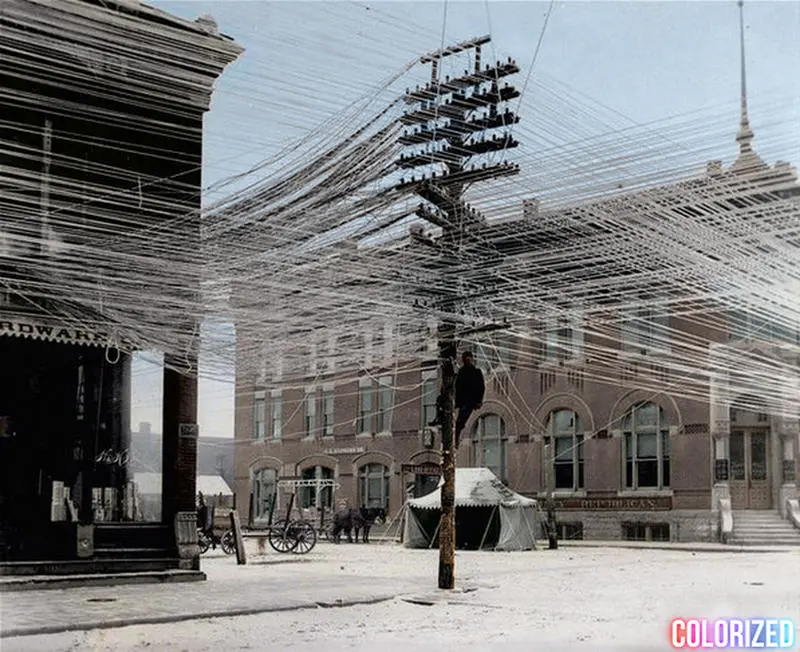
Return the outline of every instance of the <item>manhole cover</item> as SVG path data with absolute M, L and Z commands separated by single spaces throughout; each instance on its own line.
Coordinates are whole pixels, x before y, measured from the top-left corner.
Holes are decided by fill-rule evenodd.
M 112 602 L 117 601 L 117 598 L 98 597 L 100 598 L 90 598 L 86 600 L 89 602 Z

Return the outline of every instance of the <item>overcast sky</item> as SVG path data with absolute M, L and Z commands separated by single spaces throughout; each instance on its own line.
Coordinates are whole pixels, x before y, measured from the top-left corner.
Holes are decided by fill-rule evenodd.
M 524 69 L 513 82 L 522 88 L 548 11 L 549 2 L 448 2 L 446 16 L 443 2 L 363 2 L 355 3 L 198 1 L 170 2 L 158 0 L 150 3 L 187 19 L 210 13 L 223 31 L 244 46 L 246 54 L 226 71 L 218 84 L 205 129 L 204 182 L 206 186 L 254 166 L 369 91 L 421 54 L 440 47 L 443 23 L 448 44 L 491 32 L 495 58 L 515 57 Z M 585 102 L 575 120 L 588 120 L 592 114 L 616 115 L 623 124 L 640 125 L 703 109 L 716 108 L 730 135 L 714 157 L 730 162 L 734 154 L 740 84 L 738 7 L 734 1 L 694 2 L 555 2 L 520 112 L 523 121 L 540 126 L 537 85 L 555 79 L 582 97 Z M 771 164 L 777 156 L 800 165 L 800 2 L 746 2 L 745 6 L 748 86 L 756 150 Z M 233 383 L 201 380 L 199 418 L 202 436 L 233 436 Z M 160 368 L 137 360 L 134 369 L 132 428 L 147 420 L 160 432 Z

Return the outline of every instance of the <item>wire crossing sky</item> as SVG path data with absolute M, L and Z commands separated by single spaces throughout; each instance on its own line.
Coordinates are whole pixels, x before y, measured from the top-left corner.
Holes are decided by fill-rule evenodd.
M 738 13 L 734 3 L 621 6 L 617 4 L 451 3 L 444 18 L 439 3 L 183 3 L 158 5 L 187 17 L 209 12 L 247 51 L 219 81 L 206 123 L 203 214 L 180 214 L 164 203 L 165 221 L 134 242 L 106 219 L 104 203 L 85 199 L 109 194 L 102 182 L 78 188 L 56 174 L 85 162 L 53 159 L 50 258 L 61 274 L 57 284 L 40 277 L 21 290 L 28 301 L 53 305 L 68 299 L 73 311 L 62 318 L 85 325 L 87 314 L 101 315 L 92 326 L 115 332 L 128 348 L 176 352 L 201 335 L 175 326 L 176 312 L 206 324 L 236 324 L 237 343 L 224 328 L 203 328 L 203 375 L 228 379 L 238 358 L 238 373 L 295 386 L 332 369 L 348 378 L 367 367 L 411 366 L 428 357 L 431 323 L 448 316 L 465 328 L 505 322 L 503 334 L 462 338 L 497 368 L 513 353 L 515 368 L 537 369 L 546 348 L 564 346 L 547 338 L 565 324 L 580 342 L 587 377 L 617 383 L 626 364 L 625 343 L 641 337 L 659 356 L 654 388 L 668 375 L 672 394 L 702 398 L 718 375 L 735 376 L 745 359 L 750 377 L 775 411 L 791 410 L 800 310 L 798 259 L 800 215 L 793 167 L 800 158 L 799 91 L 787 79 L 800 61 L 790 44 L 800 22 L 797 6 L 747 6 L 748 130 L 741 130 Z M 437 243 L 437 228 L 416 216 L 420 204 L 397 162 L 417 133 L 402 122 L 403 113 L 426 108 L 401 101 L 406 91 L 428 83 L 428 70 L 417 57 L 444 44 L 489 32 L 493 37 L 484 64 L 515 60 L 528 81 L 521 96 L 506 103 L 522 120 L 496 131 L 521 143 L 516 149 L 486 154 L 477 165 L 518 164 L 521 174 L 468 190 L 467 203 L 485 219 L 452 251 Z M 41 241 L 41 232 L 21 214 L 5 215 L 0 223 L 0 257 L 33 275 L 26 252 Z M 775 341 L 774 358 L 731 351 L 709 363 L 709 346 L 726 340 L 731 325 Z M 185 231 L 201 219 L 202 300 L 196 304 L 165 289 L 197 273 Z M 139 41 L 109 43 L 98 31 L 73 34 L 84 57 L 138 57 Z M 98 227 L 70 247 L 58 236 L 75 228 L 58 210 L 76 206 Z M 146 46 L 164 61 L 165 78 L 152 88 L 154 96 L 169 86 L 169 68 L 182 62 L 155 30 Z M 84 66 L 57 70 L 43 51 L 38 76 L 80 81 L 94 74 Z M 441 65 L 442 79 L 456 79 L 475 65 L 468 57 L 453 56 Z M 141 182 L 119 168 L 97 172 L 130 183 L 131 198 L 141 191 Z M 434 161 L 443 153 L 434 138 L 412 151 Z M 448 129 L 447 111 L 440 108 L 426 129 Z M 439 299 L 445 294 L 459 298 L 455 312 L 444 315 Z M 691 88 L 671 102 L 653 80 L 670 89 Z M 655 23 L 661 27 L 647 43 L 640 34 Z M 0 46 L 11 57 L 16 46 L 3 35 Z M 80 114 L 86 107 L 65 104 L 63 114 Z M 107 282 L 124 268 L 126 284 Z M 97 118 L 113 125 L 121 117 L 108 113 Z M 165 150 L 157 155 L 173 160 L 181 154 Z M 142 132 L 164 127 L 142 121 Z M 606 28 L 603 39 L 590 26 Z

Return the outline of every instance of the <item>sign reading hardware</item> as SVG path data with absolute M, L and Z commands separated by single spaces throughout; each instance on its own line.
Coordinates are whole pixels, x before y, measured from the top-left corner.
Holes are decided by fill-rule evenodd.
M 92 332 L 65 326 L 41 324 L 25 320 L 18 320 L 0 319 L 0 335 L 11 335 L 62 342 L 106 345 L 110 340 L 109 334 L 104 332 Z

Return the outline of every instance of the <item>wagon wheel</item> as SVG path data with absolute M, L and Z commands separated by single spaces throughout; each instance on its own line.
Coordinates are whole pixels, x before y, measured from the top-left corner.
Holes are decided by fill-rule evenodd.
M 306 521 L 295 521 L 290 525 L 290 529 L 296 541 L 296 545 L 292 552 L 299 554 L 305 554 L 311 551 L 317 543 L 317 534 L 312 524 Z
M 331 543 L 335 543 L 335 538 L 333 534 L 333 529 L 330 525 L 326 525 L 321 531 L 327 541 Z
M 291 522 L 285 521 L 272 526 L 268 535 L 269 544 L 278 552 L 285 553 L 291 552 L 297 545 L 298 541 L 294 533 Z
M 229 530 L 222 535 L 221 540 L 221 546 L 224 553 L 230 555 L 235 553 L 236 549 L 235 544 L 235 540 L 234 536 L 233 531 Z
M 210 546 L 210 542 L 207 536 L 203 532 L 198 532 L 198 545 L 200 550 L 200 554 L 203 554 L 207 552 Z

